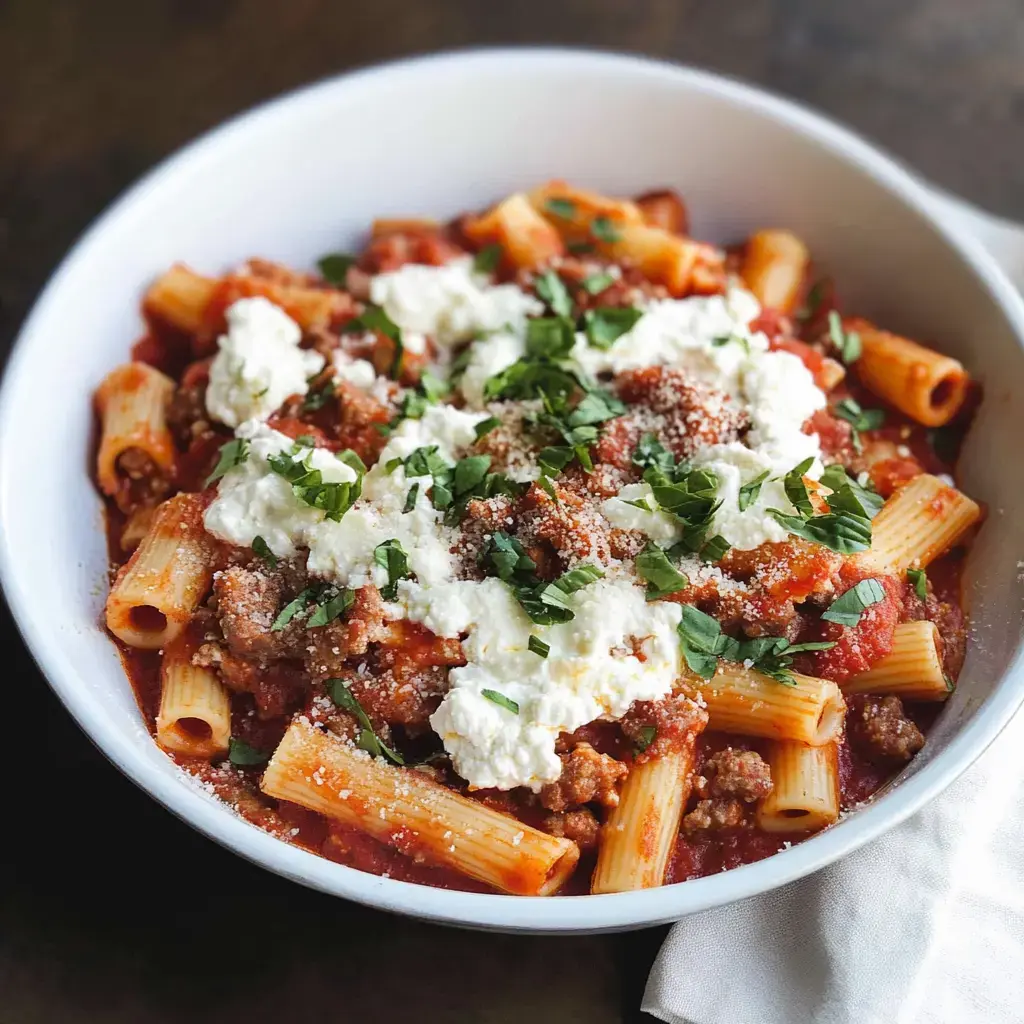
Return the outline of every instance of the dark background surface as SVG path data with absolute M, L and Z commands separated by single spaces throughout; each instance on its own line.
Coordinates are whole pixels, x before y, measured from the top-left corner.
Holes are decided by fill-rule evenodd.
M 939 184 L 1004 215 L 1024 218 L 1024 8 L 1020 0 L 865 0 L 854 4 L 803 0 L 255 0 L 0 1 L 0 350 L 5 352 L 39 288 L 77 234 L 132 180 L 179 145 L 241 109 L 299 84 L 352 67 L 435 49 L 498 43 L 570 43 L 644 52 L 727 72 L 800 99 L 846 121 Z M 197 1022 L 260 1024 L 273 1021 L 580 1022 L 638 1021 L 643 982 L 664 930 L 605 937 L 542 938 L 483 935 L 425 926 L 314 894 L 249 865 L 192 832 L 128 783 L 91 747 L 53 697 L 0 609 L 4 673 L 3 749 L 8 757 L 0 854 L 0 1022 Z M 694 964 L 693 984 L 712 978 Z

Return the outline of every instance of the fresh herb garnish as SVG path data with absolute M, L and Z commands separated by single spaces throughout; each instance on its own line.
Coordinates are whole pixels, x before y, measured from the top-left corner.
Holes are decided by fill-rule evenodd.
M 885 591 L 880 581 L 872 577 L 859 582 L 834 601 L 821 617 L 824 620 L 848 627 L 857 626 L 865 609 L 885 599 Z
M 249 453 L 249 440 L 241 438 L 234 438 L 220 447 L 218 461 L 214 469 L 204 481 L 204 487 L 209 487 L 211 483 L 219 479 L 232 469 L 246 461 Z
M 634 749 L 635 753 L 640 754 L 644 753 L 654 741 L 657 735 L 657 728 L 653 725 L 641 726 L 638 731 L 639 735 L 634 741 Z
M 648 543 L 644 549 L 635 559 L 636 573 L 647 582 L 646 599 L 652 601 L 680 591 L 688 585 L 688 578 L 675 567 L 664 550 L 652 543 Z
M 581 286 L 588 294 L 595 295 L 599 294 L 611 286 L 617 280 L 612 274 L 605 272 L 598 272 L 586 276 L 580 283 Z
M 540 317 L 529 319 L 526 325 L 526 355 L 535 359 L 557 360 L 565 358 L 570 354 L 575 342 L 575 334 L 572 322 L 565 318 L 559 317 Z
M 380 589 L 381 596 L 386 600 L 393 601 L 397 599 L 398 587 L 398 581 L 411 575 L 407 554 L 398 540 L 390 539 L 378 545 L 374 550 L 374 560 L 376 564 L 386 570 L 388 577 L 388 583 Z
M 331 253 L 321 258 L 317 263 L 321 276 L 329 283 L 341 287 L 345 286 L 348 269 L 356 262 L 356 257 L 346 253 Z
M 360 732 L 356 742 L 357 746 L 376 757 L 384 757 L 398 765 L 404 765 L 405 761 L 401 754 L 385 745 L 377 735 L 371 721 L 359 702 L 341 678 L 334 677 L 325 680 L 325 688 L 333 703 L 337 706 L 353 715 L 360 727 Z
M 763 484 L 768 478 L 770 474 L 770 470 L 766 470 L 757 476 L 741 486 L 738 495 L 738 507 L 741 512 L 745 511 L 748 507 L 756 502 L 761 490 Z
M 420 487 L 419 482 L 414 482 L 407 493 L 405 502 L 401 513 L 406 514 L 410 512 L 415 508 Z
M 228 758 L 231 764 L 241 767 L 260 765 L 266 763 L 269 758 L 268 754 L 252 746 L 243 740 L 232 736 L 229 740 L 229 747 Z
M 712 679 L 717 669 L 719 659 L 745 664 L 785 685 L 795 685 L 796 681 L 791 670 L 792 656 L 799 652 L 827 650 L 836 645 L 833 641 L 792 644 L 784 637 L 758 637 L 739 641 L 723 633 L 719 621 L 689 605 L 681 605 L 682 616 L 677 629 L 684 657 L 691 671 L 705 679 Z
M 485 688 L 480 691 L 482 696 L 501 707 L 517 715 L 519 714 L 519 707 L 518 703 L 497 691 Z
M 501 425 L 501 421 L 496 417 L 490 416 L 474 426 L 475 439 L 479 440 Z
M 575 203 L 570 200 L 562 198 L 548 198 L 545 203 L 545 207 L 547 211 L 562 219 L 571 219 L 575 216 L 576 208 Z
M 823 545 L 842 554 L 850 554 L 869 549 L 871 540 L 871 523 L 869 519 L 844 512 L 813 516 L 806 518 L 787 515 L 777 509 L 769 509 L 768 513 L 790 533 L 809 541 Z
M 303 399 L 301 409 L 307 412 L 318 411 L 328 404 L 335 396 L 335 380 L 329 377 L 316 388 L 311 387 Z
M 855 399 L 848 397 L 837 403 L 833 410 L 835 415 L 849 423 L 852 429 L 852 441 L 854 449 L 857 453 L 861 453 L 863 448 L 860 432 L 878 429 L 885 423 L 885 412 L 881 409 L 872 409 L 864 410 Z
M 927 575 L 923 569 L 907 568 L 906 573 L 907 582 L 911 584 L 917 597 L 923 601 L 927 599 Z
M 842 319 L 837 310 L 831 310 L 828 317 L 829 336 L 836 348 L 844 364 L 849 365 L 857 361 L 862 353 L 862 341 L 859 333 L 852 331 L 846 331 L 843 326 Z
M 499 264 L 503 254 L 503 250 L 500 244 L 494 243 L 486 246 L 476 253 L 473 262 L 473 270 L 478 273 L 485 274 L 492 274 Z
M 585 334 L 591 346 L 603 350 L 610 348 L 619 337 L 631 330 L 643 315 L 643 311 L 632 307 L 599 307 L 586 311 L 583 318 Z
M 847 473 L 840 464 L 833 464 L 825 468 L 820 481 L 833 492 L 826 496 L 826 501 L 832 511 L 838 512 L 842 511 L 871 520 L 878 514 L 884 504 L 884 499 L 869 486 L 862 485 Z
M 528 650 L 538 655 L 543 659 L 547 658 L 550 651 L 550 645 L 545 642 L 535 635 L 530 635 L 528 642 Z
M 559 317 L 570 318 L 572 314 L 573 303 L 570 295 L 559 275 L 549 268 L 536 278 L 535 287 L 537 294 L 552 310 Z
M 785 492 L 787 496 L 799 515 L 805 518 L 812 515 L 814 510 L 806 484 L 804 480 L 804 476 L 814 463 L 814 456 L 805 459 L 786 475 L 783 480 Z
M 378 332 L 386 336 L 394 343 L 394 354 L 389 372 L 391 377 L 396 380 L 400 377 L 404 350 L 401 328 L 391 320 L 383 308 L 373 305 L 368 305 L 361 314 L 348 322 L 343 329 L 346 333 L 360 330 Z
M 816 318 L 826 297 L 826 292 L 832 283 L 826 277 L 814 282 L 808 291 L 804 304 L 796 314 L 796 319 L 803 324 L 807 323 Z
M 671 474 L 676 465 L 673 455 L 664 447 L 653 433 L 644 433 L 632 455 L 632 463 L 644 470 L 654 469 L 666 474 Z
M 730 546 L 729 542 L 721 535 L 717 535 L 707 540 L 699 552 L 699 557 L 706 562 L 717 562 L 721 560 L 729 550 Z
M 598 216 L 593 219 L 590 226 L 591 233 L 596 239 L 609 244 L 620 241 L 622 236 L 619 226 L 609 218 L 605 216 Z
M 291 601 L 283 607 L 271 626 L 271 632 L 280 632 L 299 614 L 306 616 L 306 628 L 310 628 L 327 625 L 346 611 L 354 601 L 354 591 L 327 584 L 307 586 Z
M 278 559 L 262 536 L 258 535 L 253 538 L 251 546 L 254 553 L 265 561 L 271 569 L 277 568 L 278 563 Z
M 291 449 L 268 457 L 267 462 L 271 469 L 290 483 L 294 496 L 307 505 L 323 511 L 327 519 L 339 521 L 360 496 L 366 467 L 357 454 L 350 449 L 335 453 L 335 457 L 354 471 L 356 480 L 325 482 L 321 470 L 312 468 L 313 443 L 311 438 L 303 436 L 296 440 Z
M 720 348 L 732 343 L 740 345 L 746 354 L 750 356 L 750 344 L 747 338 L 739 334 L 731 333 L 725 335 L 715 336 L 711 341 L 712 347 L 716 348 Z

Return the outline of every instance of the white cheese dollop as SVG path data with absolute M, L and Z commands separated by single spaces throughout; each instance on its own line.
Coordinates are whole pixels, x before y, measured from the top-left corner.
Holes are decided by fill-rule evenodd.
M 206 530 L 220 539 L 239 546 L 250 546 L 256 536 L 262 536 L 275 556 L 284 557 L 293 555 L 298 547 L 306 545 L 310 534 L 324 518 L 324 513 L 296 497 L 288 480 L 271 469 L 268 459 L 283 452 L 293 452 L 296 441 L 256 420 L 250 420 L 238 428 L 235 435 L 248 441 L 248 455 L 244 462 L 228 471 L 219 482 L 217 496 L 207 509 L 204 518 Z M 326 449 L 300 447 L 293 457 L 298 461 L 308 460 L 310 468 L 319 470 L 325 483 L 355 482 L 357 473 Z
M 378 275 L 371 281 L 371 297 L 403 331 L 404 344 L 412 351 L 422 351 L 422 338 L 428 334 L 442 351 L 470 339 L 484 331 L 496 330 L 507 324 L 516 332 L 521 331 L 525 316 L 542 312 L 543 306 L 539 301 L 512 284 L 492 285 L 485 275 L 474 273 L 472 258 L 461 258 L 440 266 L 407 264 L 395 271 Z
M 456 771 L 475 788 L 527 786 L 535 791 L 558 778 L 562 766 L 554 750 L 557 736 L 598 718 L 620 719 L 635 700 L 658 699 L 669 693 L 681 669 L 677 626 L 681 615 L 678 604 L 646 601 L 643 589 L 625 580 L 600 580 L 583 588 L 569 599 L 576 616 L 571 622 L 546 627 L 532 624 L 505 583 L 490 578 L 482 582 L 458 581 L 431 588 L 400 584 L 410 617 L 447 636 L 469 632 L 462 645 L 468 664 L 449 671 L 450 690 L 430 722 L 452 757 Z M 548 658 L 542 658 L 527 648 L 532 633 L 551 646 Z M 483 695 L 486 689 L 500 694 L 519 705 L 518 715 Z M 634 651 L 638 642 L 643 660 Z
M 367 391 L 373 387 L 377 380 L 377 373 L 372 363 L 367 360 L 353 357 L 340 348 L 334 351 L 332 355 L 332 364 L 334 375 L 337 380 L 349 383 L 362 390 Z
M 641 531 L 661 546 L 671 545 L 681 538 L 682 530 L 677 519 L 660 510 L 649 483 L 626 484 L 617 495 L 603 501 L 600 509 L 605 518 L 614 526 L 621 529 Z M 644 501 L 649 511 L 627 503 L 632 501 Z
M 305 395 L 308 389 L 307 379 L 324 368 L 324 358 L 316 352 L 300 349 L 301 329 L 284 311 L 262 296 L 237 300 L 226 311 L 228 331 L 218 339 L 218 352 L 211 365 L 205 404 L 210 416 L 233 428 L 248 420 L 265 419 L 292 394 Z

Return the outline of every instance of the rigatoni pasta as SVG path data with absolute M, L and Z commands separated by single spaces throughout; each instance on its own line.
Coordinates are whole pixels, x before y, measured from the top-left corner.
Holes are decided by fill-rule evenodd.
M 669 188 L 616 197 L 554 180 L 445 221 L 423 216 L 377 218 L 362 249 L 328 253 L 305 268 L 253 257 L 214 277 L 176 263 L 145 294 L 146 336 L 98 388 L 97 483 L 107 503 L 113 580 L 104 612 L 160 749 L 254 824 L 331 860 L 407 882 L 534 897 L 621 893 L 684 881 L 763 857 L 828 827 L 897 773 L 926 741 L 927 707 L 946 698 L 964 659 L 967 632 L 957 593 L 960 557 L 983 511 L 953 483 L 953 456 L 977 388 L 958 361 L 844 314 L 803 240 L 783 227 L 712 241 L 692 237 L 684 198 Z

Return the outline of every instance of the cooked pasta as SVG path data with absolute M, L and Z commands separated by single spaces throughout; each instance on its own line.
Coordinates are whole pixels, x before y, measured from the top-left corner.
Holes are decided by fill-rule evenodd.
M 711 241 L 693 237 L 684 198 L 669 188 L 615 197 L 555 179 L 445 221 L 419 215 L 375 219 L 358 251 L 323 254 L 304 268 L 252 257 L 216 277 L 175 264 L 145 294 L 146 336 L 98 388 L 97 484 L 107 503 L 113 579 L 105 613 L 158 746 L 252 823 L 332 861 L 407 882 L 513 895 L 612 894 L 674 884 L 766 856 L 831 825 L 893 777 L 926 742 L 927 726 L 963 664 L 968 632 L 957 594 L 963 552 L 983 511 L 955 486 L 950 455 L 967 426 L 971 383 L 962 364 L 837 309 L 838 288 L 814 281 L 815 253 L 784 227 Z

